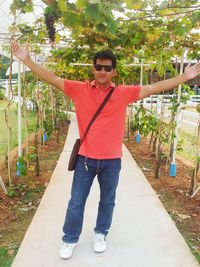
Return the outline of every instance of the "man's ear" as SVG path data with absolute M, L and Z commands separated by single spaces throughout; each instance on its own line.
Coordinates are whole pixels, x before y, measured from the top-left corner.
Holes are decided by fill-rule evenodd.
M 115 68 L 113 71 L 113 77 L 116 77 L 117 75 L 117 70 Z

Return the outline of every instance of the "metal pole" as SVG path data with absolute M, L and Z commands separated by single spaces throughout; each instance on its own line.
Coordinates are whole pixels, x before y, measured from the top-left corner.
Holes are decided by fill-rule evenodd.
M 145 60 L 141 59 L 140 70 L 140 86 L 144 85 L 143 84 L 143 71 L 144 61 Z M 140 133 L 138 129 L 136 132 L 136 136 L 135 137 L 136 143 L 138 143 L 139 145 L 141 138 Z M 140 100 L 140 105 L 143 106 L 143 99 Z
M 176 152 L 178 140 L 178 129 L 180 125 L 180 118 L 181 120 L 180 113 L 180 105 L 179 105 L 176 116 L 176 126 L 175 131 L 174 146 L 173 150 L 172 161 L 170 167 L 170 176 L 174 177 L 175 175 L 176 177 Z M 185 47 L 182 52 L 180 67 L 180 76 L 183 72 L 184 59 L 185 51 Z M 181 83 L 178 87 L 178 94 L 177 99 L 179 104 L 180 104 L 181 92 L 182 85 Z
M 21 99 L 21 62 L 18 58 L 18 157 L 22 156 L 22 152 L 21 135 L 21 104 L 22 106 Z M 18 11 L 17 14 L 17 22 L 20 23 L 20 11 Z
M 140 86 L 144 85 L 143 84 L 143 71 L 144 61 L 145 60 L 141 59 L 141 65 L 140 78 Z
M 21 130 L 22 126 L 21 119 L 21 103 L 22 105 L 21 100 L 21 63 L 19 59 L 18 61 L 18 155 L 19 157 L 22 156 L 22 146 L 21 141 L 22 143 L 21 138 Z

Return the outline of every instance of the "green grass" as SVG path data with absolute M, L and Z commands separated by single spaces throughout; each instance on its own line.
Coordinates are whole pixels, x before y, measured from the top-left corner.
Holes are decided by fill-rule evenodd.
M 58 160 L 59 156 L 56 152 L 57 151 L 53 152 L 50 152 L 47 156 L 42 159 L 44 160 Z
M 200 265 L 200 253 L 197 249 L 198 246 L 199 248 L 200 242 L 199 240 L 188 240 L 187 243 L 196 259 L 197 259 L 197 260 Z
M 18 249 L 18 246 L 14 246 L 13 248 L 0 247 L 0 267 L 10 267 L 14 259 Z M 9 251 L 10 251 L 12 255 L 9 255 Z
M 44 185 L 40 185 L 39 187 L 31 189 L 27 192 L 24 195 L 21 200 L 24 204 L 28 204 L 28 203 L 32 202 L 36 204 L 36 203 L 38 199 L 38 198 L 42 197 L 43 194 L 45 190 L 45 186 Z
M 7 139 L 8 133 L 6 124 L 5 119 L 4 110 L 7 104 L 7 102 L 5 101 L 0 101 L 0 120 L 1 124 L 0 131 L 0 159 L 3 159 L 4 155 L 5 156 L 7 149 Z M 17 109 L 17 105 L 18 104 L 14 103 L 10 106 L 10 117 L 12 133 L 11 140 L 11 150 L 18 146 L 18 124 Z M 36 120 L 36 114 L 33 112 L 29 112 L 27 113 L 28 117 L 28 122 L 30 127 L 34 129 L 35 128 Z M 22 117 L 22 142 L 24 141 L 25 137 L 25 128 L 24 117 Z
M 180 141 L 182 138 L 183 142 L 181 145 L 182 149 L 182 151 L 177 151 L 177 154 L 188 160 L 193 161 L 195 161 L 196 156 L 195 153 L 194 145 L 196 142 L 196 136 L 193 134 L 187 133 L 180 129 L 179 131 L 178 138 Z

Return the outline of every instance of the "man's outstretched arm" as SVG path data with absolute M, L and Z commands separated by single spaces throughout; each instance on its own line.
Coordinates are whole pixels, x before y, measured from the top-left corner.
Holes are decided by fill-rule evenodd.
M 41 79 L 54 86 L 63 92 L 64 90 L 64 79 L 61 78 L 57 76 L 52 72 L 47 70 L 38 64 L 31 60 L 31 59 L 27 45 L 25 49 L 20 46 L 16 41 L 12 41 L 11 43 L 11 47 L 13 54 L 27 66 Z
M 200 74 L 200 63 L 198 63 L 190 67 L 189 65 L 185 68 L 185 72 L 179 76 L 169 79 L 151 84 L 151 85 L 142 86 L 141 89 L 139 98 L 141 99 L 149 96 L 155 94 L 169 90 L 178 86 L 178 85 L 187 81 L 194 78 Z

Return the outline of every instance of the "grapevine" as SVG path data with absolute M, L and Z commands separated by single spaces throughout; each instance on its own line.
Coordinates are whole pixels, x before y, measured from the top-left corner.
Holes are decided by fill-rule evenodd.
M 55 36 L 56 30 L 54 26 L 55 25 L 55 21 L 60 17 L 60 11 L 59 9 L 56 1 L 49 1 L 48 5 L 45 9 L 44 15 L 46 27 L 47 28 L 48 36 L 51 42 L 54 43 L 55 41 Z
M 55 26 L 54 28 L 55 17 L 54 12 L 51 6 L 48 6 L 46 9 L 44 14 L 46 27 L 47 28 L 48 36 L 49 37 L 51 42 L 55 42 Z

